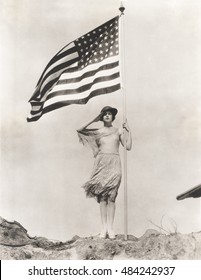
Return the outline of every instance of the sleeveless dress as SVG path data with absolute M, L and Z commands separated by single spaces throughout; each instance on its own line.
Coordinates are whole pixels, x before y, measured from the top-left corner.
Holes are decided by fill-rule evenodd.
M 101 200 L 102 201 L 108 201 L 115 202 L 118 192 L 121 181 L 122 174 L 120 157 L 118 153 L 103 153 L 99 151 L 100 140 L 104 137 L 109 137 L 113 134 L 116 134 L 116 131 L 105 133 L 101 133 L 96 129 L 85 129 L 78 132 L 79 139 L 83 144 L 89 146 L 92 150 L 95 158 L 94 165 L 90 179 L 82 186 L 84 189 L 87 197 L 92 197 L 96 199 L 99 204 Z

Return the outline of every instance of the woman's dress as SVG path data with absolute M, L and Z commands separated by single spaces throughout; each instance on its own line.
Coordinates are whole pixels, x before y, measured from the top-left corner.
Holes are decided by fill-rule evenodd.
M 78 132 L 78 137 L 79 135 L 80 140 L 84 145 L 88 145 L 92 150 L 95 158 L 94 165 L 90 179 L 82 186 L 84 188 L 87 197 L 94 197 L 98 202 L 103 201 L 108 201 L 115 202 L 118 193 L 119 185 L 120 187 L 122 173 L 121 168 L 121 163 L 119 153 L 102 153 L 99 149 L 100 144 L 104 136 L 105 137 L 112 137 L 110 136 L 118 137 L 117 130 L 106 133 L 104 132 L 100 133 L 98 129 L 85 129 Z

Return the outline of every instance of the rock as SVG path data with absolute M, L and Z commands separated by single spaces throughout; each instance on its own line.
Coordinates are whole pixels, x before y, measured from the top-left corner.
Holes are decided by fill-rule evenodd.
M 20 246 L 26 244 L 28 244 L 32 242 L 32 238 L 27 234 L 27 230 L 19 223 L 15 221 L 13 222 L 9 222 L 4 219 L 1 216 L 0 219 L 0 244 L 4 244 L 4 245 L 8 244 L 10 246 Z
M 141 237 L 143 238 L 147 238 L 153 236 L 157 236 L 161 234 L 156 230 L 152 229 L 147 229 L 149 230 L 146 230 L 145 234 Z
M 73 235 L 72 241 L 74 242 L 79 239 L 81 238 L 77 235 L 75 235 L 74 237 Z
M 27 259 L 31 259 L 33 255 L 33 252 L 28 250 L 25 250 L 24 252 L 26 260 Z
M 177 233 L 166 235 L 152 229 L 147 229 L 142 237 L 138 238 L 132 235 L 128 235 L 128 240 L 124 241 L 124 234 L 118 234 L 114 240 L 108 239 L 102 239 L 97 236 L 86 237 L 82 238 L 76 235 L 70 240 L 65 242 L 53 242 L 44 237 L 30 237 L 24 227 L 17 222 L 9 222 L 0 217 L 0 259 L 4 260 L 22 260 L 31 259 L 36 260 L 40 259 L 49 260 L 122 260 L 131 259 L 162 260 L 172 260 L 176 259 L 183 260 L 201 260 L 201 232 L 186 234 Z

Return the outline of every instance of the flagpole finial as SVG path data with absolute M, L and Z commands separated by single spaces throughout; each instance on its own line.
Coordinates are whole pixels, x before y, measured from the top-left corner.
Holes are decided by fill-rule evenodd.
M 119 9 L 121 13 L 121 15 L 125 15 L 124 14 L 125 7 L 123 5 L 123 1 L 122 0 L 119 8 Z

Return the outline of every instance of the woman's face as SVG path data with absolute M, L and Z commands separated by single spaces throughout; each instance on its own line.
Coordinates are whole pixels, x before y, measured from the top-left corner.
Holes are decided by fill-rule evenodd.
M 112 122 L 113 120 L 113 116 L 111 112 L 110 111 L 106 111 L 103 116 L 103 121 L 106 122 Z

